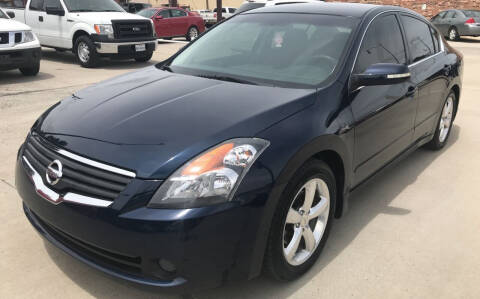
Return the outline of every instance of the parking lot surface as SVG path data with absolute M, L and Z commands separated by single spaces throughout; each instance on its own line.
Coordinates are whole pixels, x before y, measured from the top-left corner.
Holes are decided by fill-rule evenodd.
M 451 43 L 465 55 L 464 82 L 458 114 L 448 146 L 438 153 L 421 149 L 369 182 L 352 195 L 349 212 L 335 223 L 322 256 L 308 274 L 292 283 L 279 283 L 263 277 L 193 294 L 194 298 L 448 298 L 480 298 L 480 192 L 480 136 L 479 132 L 480 114 L 480 75 L 480 38 Z M 177 51 L 184 44 L 166 43 L 160 45 L 151 63 L 140 64 L 129 61 L 106 61 L 97 69 L 84 69 L 75 64 L 73 54 L 44 49 L 41 71 L 37 77 L 23 77 L 18 71 L 0 72 L 0 212 L 0 298 L 86 298 L 90 297 L 111 298 L 179 298 L 161 290 L 142 287 L 107 276 L 75 260 L 41 239 L 24 216 L 20 198 L 15 190 L 14 171 L 16 152 L 36 118 L 47 108 L 76 90 L 120 74 L 161 61 Z

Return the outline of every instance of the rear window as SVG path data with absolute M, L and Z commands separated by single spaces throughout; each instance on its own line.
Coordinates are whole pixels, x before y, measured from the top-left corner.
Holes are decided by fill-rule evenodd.
M 475 18 L 476 17 L 480 17 L 480 11 L 471 10 L 467 10 L 462 12 L 464 13 L 466 17 L 470 17 L 471 19 L 471 17 Z

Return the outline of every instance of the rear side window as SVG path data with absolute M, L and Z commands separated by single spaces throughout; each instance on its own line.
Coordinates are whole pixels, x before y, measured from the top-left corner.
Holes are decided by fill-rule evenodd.
M 29 9 L 35 11 L 42 11 L 44 6 L 44 0 L 32 0 L 30 3 Z
M 172 17 L 182 17 L 187 16 L 187 13 L 184 11 L 176 9 L 172 9 L 171 11 Z
M 404 26 L 406 32 L 407 44 L 409 48 L 412 62 L 416 62 L 429 56 L 435 54 L 435 48 L 433 40 L 431 31 L 431 27 L 424 22 L 420 20 L 413 17 L 402 15 L 402 19 Z
M 389 63 L 406 64 L 406 53 L 404 44 L 398 21 L 395 15 L 387 15 L 376 18 L 369 27 L 362 44 L 357 60 L 356 65 L 354 69 L 354 73 L 363 73 L 370 65 L 378 63 Z
M 165 18 L 169 18 L 170 16 L 169 10 L 167 9 L 163 10 L 158 13 L 158 16 L 162 16 L 165 20 Z

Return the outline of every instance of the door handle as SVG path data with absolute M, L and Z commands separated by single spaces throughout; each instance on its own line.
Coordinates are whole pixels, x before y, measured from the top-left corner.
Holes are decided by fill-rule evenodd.
M 44 21 L 43 16 L 39 16 L 39 21 L 42 22 Z
M 410 86 L 407 91 L 407 92 L 405 96 L 408 97 L 413 97 L 417 91 L 418 89 L 418 87 Z

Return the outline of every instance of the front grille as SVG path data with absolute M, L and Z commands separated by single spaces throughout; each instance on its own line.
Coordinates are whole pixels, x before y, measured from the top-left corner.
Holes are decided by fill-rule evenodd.
M 15 40 L 15 43 L 20 43 L 22 40 L 22 33 L 15 33 L 15 38 L 14 36 Z
M 3 33 L 0 33 L 0 44 L 8 44 L 9 42 L 9 33 L 7 32 Z
M 52 150 L 53 146 L 47 141 L 33 133 L 27 140 L 24 151 L 24 154 L 35 170 L 44 178 L 49 164 L 55 160 L 59 160 L 63 166 L 63 175 L 59 182 L 53 186 L 47 185 L 52 189 L 58 193 L 63 195 L 69 192 L 104 200 L 110 201 L 114 201 L 125 188 L 132 178 L 94 167 L 66 157 Z
M 150 21 L 138 20 L 113 20 L 112 23 L 114 30 L 114 34 L 116 39 L 132 39 L 146 37 L 152 37 L 153 35 L 152 26 Z
M 56 240 L 76 253 L 96 263 L 108 268 L 114 268 L 121 271 L 134 274 L 141 274 L 141 266 L 142 262 L 141 257 L 134 257 L 109 251 L 82 241 L 48 224 L 39 218 L 37 215 L 30 211 L 35 217 L 35 218 L 45 231 Z

